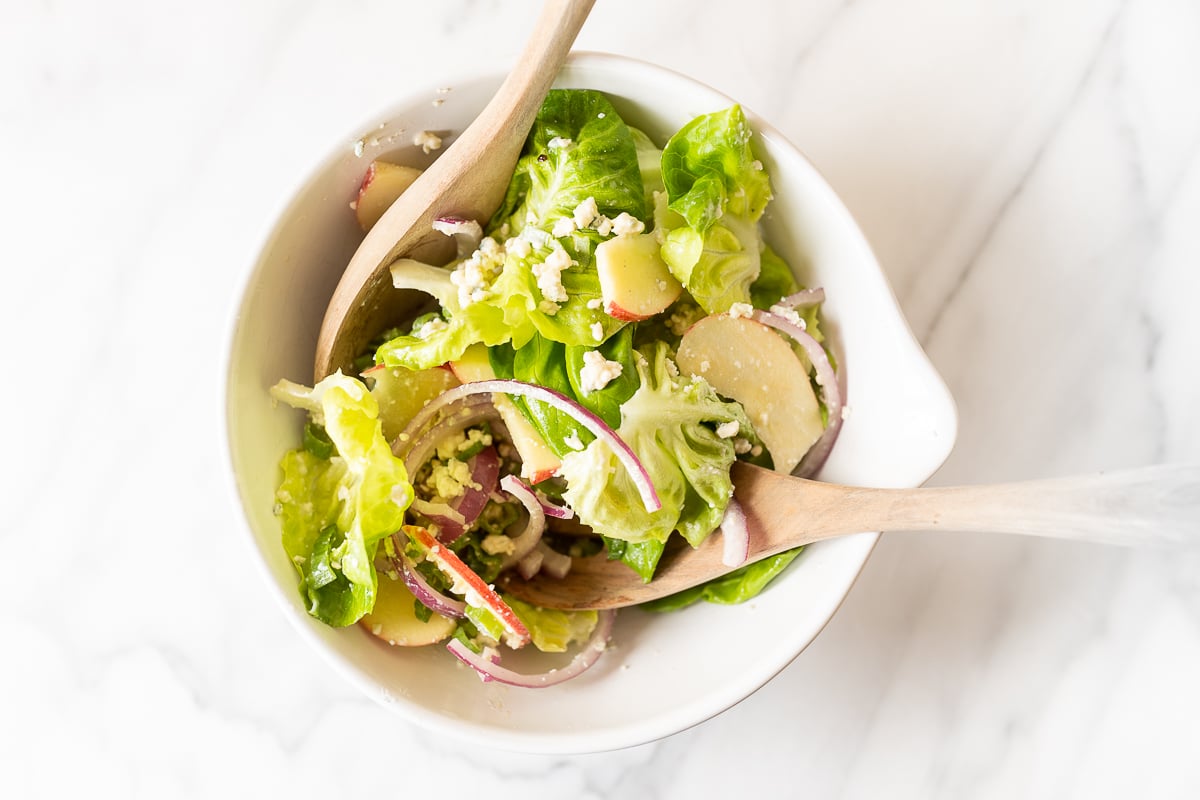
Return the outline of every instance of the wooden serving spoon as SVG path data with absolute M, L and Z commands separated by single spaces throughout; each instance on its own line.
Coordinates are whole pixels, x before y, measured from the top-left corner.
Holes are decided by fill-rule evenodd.
M 1091 542 L 1141 546 L 1200 544 L 1200 465 L 1164 466 L 1068 478 L 1005 484 L 943 488 L 887 489 L 856 488 L 796 478 L 738 462 L 732 471 L 735 495 L 745 513 L 750 537 L 748 564 L 795 547 L 838 536 L 868 531 L 952 530 L 970 532 L 1003 532 Z M 723 561 L 723 538 L 715 533 L 694 549 L 684 545 L 665 552 L 652 582 L 646 583 L 621 561 L 609 561 L 604 554 L 577 560 L 563 580 L 538 575 L 526 582 L 511 574 L 502 581 L 504 591 L 539 606 L 562 609 L 608 609 L 638 604 L 679 592 L 733 571 Z
M 403 293 L 393 289 L 388 267 L 396 260 L 406 256 L 441 264 L 454 249 L 450 238 L 434 231 L 431 224 L 440 217 L 450 216 L 486 222 L 500 205 L 534 118 L 593 5 L 595 0 L 547 0 L 517 63 L 492 100 L 455 142 L 398 198 L 366 235 L 336 286 L 320 328 L 314 362 L 314 380 L 318 381 L 340 368 L 348 372 L 353 360 L 378 333 L 395 323 Z

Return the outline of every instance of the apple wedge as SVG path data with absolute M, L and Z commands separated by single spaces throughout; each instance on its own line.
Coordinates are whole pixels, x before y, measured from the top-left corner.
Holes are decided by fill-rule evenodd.
M 375 380 L 371 392 L 379 406 L 382 431 L 386 441 L 391 442 L 402 432 L 409 422 L 427 403 L 446 391 L 461 383 L 450 370 L 439 367 L 415 371 L 399 367 L 377 365 L 362 372 L 362 377 Z
M 527 419 L 507 396 L 494 395 L 493 404 L 501 416 L 522 462 L 521 477 L 533 485 L 552 477 L 561 465 L 561 461 Z M 460 359 L 450 363 L 450 368 L 459 381 L 465 383 L 497 379 L 489 361 L 486 347 L 480 344 L 470 346 Z
M 517 650 L 531 640 L 530 632 L 507 603 L 450 549 L 438 541 L 429 530 L 418 526 L 407 525 L 402 528 L 406 536 L 423 551 L 427 560 L 431 562 L 453 582 L 452 591 L 463 595 L 468 606 L 485 609 L 493 615 L 503 628 L 505 643 Z
M 659 243 L 653 234 L 635 234 L 608 239 L 596 246 L 595 255 L 604 311 L 614 318 L 625 321 L 637 321 L 646 319 L 660 313 L 678 298 L 683 288 L 661 257 Z
M 704 378 L 717 392 L 742 404 L 758 435 L 771 454 L 776 470 L 790 473 L 824 431 L 819 406 L 804 365 L 785 339 L 763 324 L 748 318 L 712 314 L 699 320 L 683 335 L 677 354 L 677 363 L 682 373 Z
M 422 171 L 416 168 L 376 159 L 369 166 L 362 180 L 355 205 L 355 213 L 360 227 L 365 231 L 370 230 L 397 198 L 412 184 Z
M 395 646 L 424 646 L 444 640 L 454 632 L 457 622 L 434 612 L 426 622 L 416 616 L 415 607 L 416 599 L 401 580 L 393 580 L 381 573 L 379 577 L 377 593 L 374 608 L 359 621 L 362 626 L 377 637 Z

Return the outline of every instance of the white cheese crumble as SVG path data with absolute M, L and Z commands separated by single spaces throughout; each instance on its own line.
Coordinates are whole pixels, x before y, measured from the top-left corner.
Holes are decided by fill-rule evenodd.
M 600 216 L 598 206 L 594 197 L 589 196 L 576 207 L 573 212 L 573 219 L 576 226 L 581 229 L 588 227 Z
M 546 300 L 556 303 L 564 302 L 569 298 L 561 280 L 561 273 L 572 265 L 572 260 L 566 251 L 560 247 L 555 249 L 541 262 L 533 265 L 532 270 L 537 282 L 537 286 Z
M 555 221 L 551 231 L 552 236 L 558 238 L 567 236 L 575 232 L 577 228 L 574 218 L 564 217 Z
M 505 243 L 505 248 L 508 253 L 519 259 L 525 259 L 532 253 L 532 246 L 526 239 L 519 237 L 509 238 Z
M 442 138 L 431 131 L 424 130 L 417 133 L 414 137 L 413 144 L 422 148 L 423 152 L 427 154 L 432 151 L 440 149 L 442 145 Z
M 571 139 L 560 137 L 553 137 L 547 144 L 548 149 L 553 150 L 569 148 L 573 143 Z
M 726 439 L 732 438 L 738 434 L 740 427 L 738 420 L 732 420 L 717 426 L 716 431 L 719 438 Z
M 750 318 L 754 310 L 751 304 L 738 302 L 731 305 L 728 312 L 731 318 Z
M 450 280 L 458 289 L 459 302 L 464 308 L 489 296 L 491 285 L 503 269 L 506 255 L 506 246 L 501 244 L 491 237 L 481 239 L 479 247 L 472 255 L 463 261 L 451 272 Z
M 602 298 L 594 298 L 586 302 L 586 306 L 588 309 L 595 310 L 599 309 L 603 304 Z
M 747 439 L 738 437 L 734 441 L 734 447 L 735 453 L 739 454 L 739 455 L 748 453 L 752 450 L 752 445 Z
M 602 389 L 622 373 L 622 365 L 618 362 L 608 360 L 598 351 L 593 350 L 583 353 L 584 366 L 580 372 L 580 387 L 585 394 Z
M 777 304 L 770 306 L 769 312 L 781 317 L 795 325 L 803 330 L 806 329 L 806 322 L 793 307 Z
M 612 232 L 613 226 L 613 220 L 605 216 L 600 216 L 595 224 L 595 228 L 601 236 L 607 236 Z
M 604 337 L 604 332 L 602 323 L 598 322 L 594 322 L 590 327 L 590 329 L 593 339 L 598 342 L 603 341 Z
M 515 551 L 515 544 L 512 538 L 502 534 L 493 533 L 484 537 L 480 544 L 483 550 L 490 555 L 509 555 Z
M 573 431 L 571 434 L 564 438 L 564 443 L 573 450 L 580 451 L 584 449 L 584 446 L 578 435 L 578 433 Z
M 624 236 L 638 234 L 642 233 L 645 229 L 645 225 L 639 220 L 626 212 L 622 212 L 616 218 L 612 220 L 612 231 L 618 236 Z

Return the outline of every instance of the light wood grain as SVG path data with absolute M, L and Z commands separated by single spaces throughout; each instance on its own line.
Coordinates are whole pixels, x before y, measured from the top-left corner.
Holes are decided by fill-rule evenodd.
M 480 115 L 413 185 L 406 190 L 370 230 L 349 263 L 332 296 L 320 329 L 314 362 L 314 380 L 319 380 L 339 369 L 345 370 L 375 335 L 396 322 L 395 313 L 404 301 L 393 287 L 387 267 L 398 258 L 411 257 L 438 264 L 447 260 L 455 249 L 449 238 L 432 230 L 432 221 L 446 215 L 486 222 L 499 206 L 534 118 L 595 0 L 547 0 L 516 66 Z
M 843 486 L 801 479 L 739 463 L 732 470 L 736 497 L 746 513 L 750 542 L 748 562 L 757 561 L 788 549 L 834 537 L 868 531 L 943 530 L 1018 534 L 1130 546 L 1179 546 L 1200 544 L 1200 465 L 1161 466 L 1070 478 L 981 486 L 916 489 L 874 489 Z M 722 540 L 718 531 L 695 550 L 682 545 L 667 549 L 652 583 L 645 584 L 629 567 L 600 555 L 576 561 L 569 576 L 561 580 L 538 576 L 527 582 L 508 576 L 503 589 L 519 598 L 550 608 L 582 609 L 619 608 L 663 597 L 731 572 L 722 562 Z

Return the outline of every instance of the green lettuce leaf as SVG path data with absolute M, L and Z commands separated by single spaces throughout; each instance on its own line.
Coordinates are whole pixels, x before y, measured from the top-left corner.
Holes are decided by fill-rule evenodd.
M 664 224 L 664 213 L 656 213 L 663 239 L 662 255 L 671 270 L 700 305 L 710 313 L 726 312 L 733 303 L 750 301 L 750 286 L 760 275 L 762 243 L 757 224 L 770 198 L 770 181 L 750 148 L 751 130 L 739 105 L 726 110 L 695 118 L 674 135 L 663 150 L 662 171 L 668 209 L 679 217 L 680 225 Z
M 640 387 L 621 407 L 622 420 L 617 432 L 638 456 L 656 488 L 663 508 L 648 513 L 628 473 L 604 440 L 595 440 L 584 450 L 563 455 L 559 474 L 568 482 L 564 497 L 581 521 L 603 536 L 632 542 L 663 541 L 676 529 L 695 546 L 719 525 L 733 490 L 728 471 L 735 457 L 733 440 L 718 437 L 713 427 L 735 420 L 747 431 L 752 428 L 741 405 L 721 399 L 704 379 L 681 377 L 665 343 L 658 343 L 635 358 Z
M 587 641 L 598 621 L 598 611 L 568 611 L 540 608 L 508 595 L 502 597 L 530 632 L 533 644 L 542 652 L 566 652 L 571 643 Z
M 756 596 L 796 558 L 803 548 L 799 547 L 742 567 L 726 575 L 703 584 L 660 599 L 641 604 L 639 608 L 661 612 L 678 610 L 701 600 L 725 605 L 742 603 Z
M 412 501 L 412 489 L 402 461 L 394 457 L 382 434 L 376 401 L 362 383 L 337 372 L 310 389 L 283 380 L 271 392 L 276 398 L 310 411 L 313 423 L 322 426 L 334 450 L 328 459 L 303 449 L 286 454 L 281 464 L 283 478 L 276 494 L 284 547 L 301 575 L 301 590 L 307 598 L 310 613 L 331 625 L 342 626 L 353 623 L 373 607 L 377 582 L 373 561 L 379 541 L 401 527 L 405 510 Z
M 534 337 L 520 350 L 503 345 L 489 349 L 489 360 L 498 377 L 520 380 L 553 389 L 579 403 L 599 416 L 612 428 L 619 427 L 621 420 L 621 405 L 635 393 L 639 385 L 632 344 L 634 327 L 627 326 L 603 343 L 586 346 L 568 345 L 539 336 Z M 595 437 L 572 417 L 544 403 L 513 396 L 512 401 L 537 430 L 550 448 L 560 457 L 590 443 Z M 584 353 L 597 350 L 608 360 L 622 364 L 622 372 L 602 389 L 589 392 L 583 392 L 578 378 L 584 365 Z

